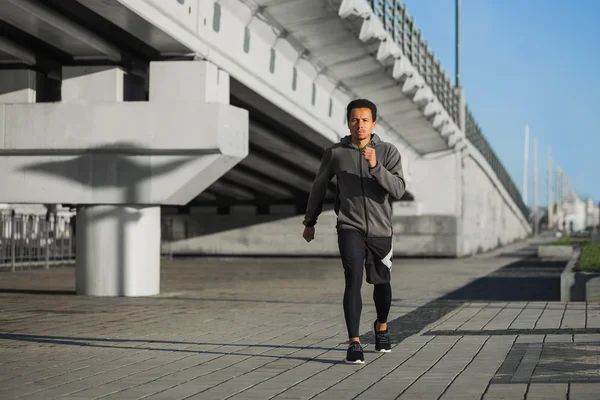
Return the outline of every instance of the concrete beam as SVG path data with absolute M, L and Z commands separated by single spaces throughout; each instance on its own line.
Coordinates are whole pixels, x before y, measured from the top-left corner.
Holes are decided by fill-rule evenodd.
M 28 69 L 15 69 L 13 70 L 0 70 L 0 104 L 7 103 L 34 103 L 36 100 L 37 76 L 36 72 Z M 4 132 L 3 126 L 0 125 L 0 139 L 4 136 L 3 132 Z M 0 144 L 4 142 L 1 139 Z
M 0 60 L 6 62 L 12 62 L 17 61 L 24 64 L 29 65 L 34 65 L 36 62 L 36 57 L 34 53 L 27 49 L 9 40 L 4 37 L 0 37 L 0 53 L 4 53 L 8 55 L 12 59 L 6 60 Z
M 111 148 L 120 152 L 142 153 L 138 148 L 155 153 L 166 152 L 213 153 L 219 151 L 228 155 L 242 157 L 247 153 L 247 137 L 248 123 L 246 110 L 218 103 L 186 102 L 150 102 L 76 104 L 54 103 L 20 104 L 4 104 L 0 106 L 4 115 L 4 123 L 2 129 L 4 140 L 0 145 L 0 151 L 30 152 L 79 153 Z
M 248 111 L 220 103 L 206 103 L 205 100 L 228 101 L 219 85 L 209 86 L 204 95 L 198 94 L 202 85 L 213 80 L 198 81 L 199 72 L 215 70 L 203 62 L 170 62 L 170 75 L 165 65 L 151 71 L 151 80 L 172 81 L 173 85 L 152 85 L 150 102 L 121 102 L 123 72 L 117 68 L 83 67 L 67 70 L 64 94 L 67 102 L 59 103 L 0 105 L 4 122 L 0 128 L 0 170 L 4 181 L 16 189 L 0 193 L 0 201 L 11 202 L 96 204 L 186 204 L 248 154 Z M 190 76 L 187 95 L 184 91 L 172 91 L 173 86 L 183 89 L 181 82 Z

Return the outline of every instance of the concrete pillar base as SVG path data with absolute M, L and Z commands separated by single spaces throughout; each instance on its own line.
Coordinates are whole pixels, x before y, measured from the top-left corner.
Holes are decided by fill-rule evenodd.
M 160 288 L 160 207 L 99 205 L 80 207 L 77 213 L 77 228 L 76 293 L 80 295 L 101 296 L 147 296 L 159 294 Z

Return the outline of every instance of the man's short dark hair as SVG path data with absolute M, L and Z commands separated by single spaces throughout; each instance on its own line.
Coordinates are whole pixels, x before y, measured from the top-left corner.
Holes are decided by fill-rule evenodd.
M 357 99 L 350 102 L 347 107 L 347 121 L 349 121 L 352 110 L 356 108 L 368 108 L 371 110 L 372 116 L 373 121 L 376 121 L 377 117 L 377 109 L 376 105 L 372 102 L 366 99 Z

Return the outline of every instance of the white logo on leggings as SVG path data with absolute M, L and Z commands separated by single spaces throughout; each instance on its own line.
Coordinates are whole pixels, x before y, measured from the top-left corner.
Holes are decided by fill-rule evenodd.
M 382 263 L 391 270 L 392 268 L 392 260 L 391 260 L 393 253 L 393 244 L 388 254 L 381 260 Z

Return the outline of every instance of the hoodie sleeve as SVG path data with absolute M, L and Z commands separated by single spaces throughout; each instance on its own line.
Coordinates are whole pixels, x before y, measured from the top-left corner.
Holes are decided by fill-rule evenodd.
M 369 170 L 370 173 L 383 189 L 395 200 L 400 200 L 404 194 L 406 189 L 403 174 L 401 162 L 401 155 L 395 146 L 390 145 L 387 150 L 387 154 L 384 158 L 377 155 L 378 160 L 376 166 Z M 383 165 L 379 160 L 383 159 Z
M 332 157 L 332 152 L 331 148 L 328 148 L 323 155 L 320 166 L 314 181 L 312 187 L 308 200 L 305 217 L 303 224 L 308 227 L 312 227 L 316 225 L 317 219 L 322 210 L 323 203 L 327 190 L 327 185 L 333 177 L 333 172 L 331 163 Z

